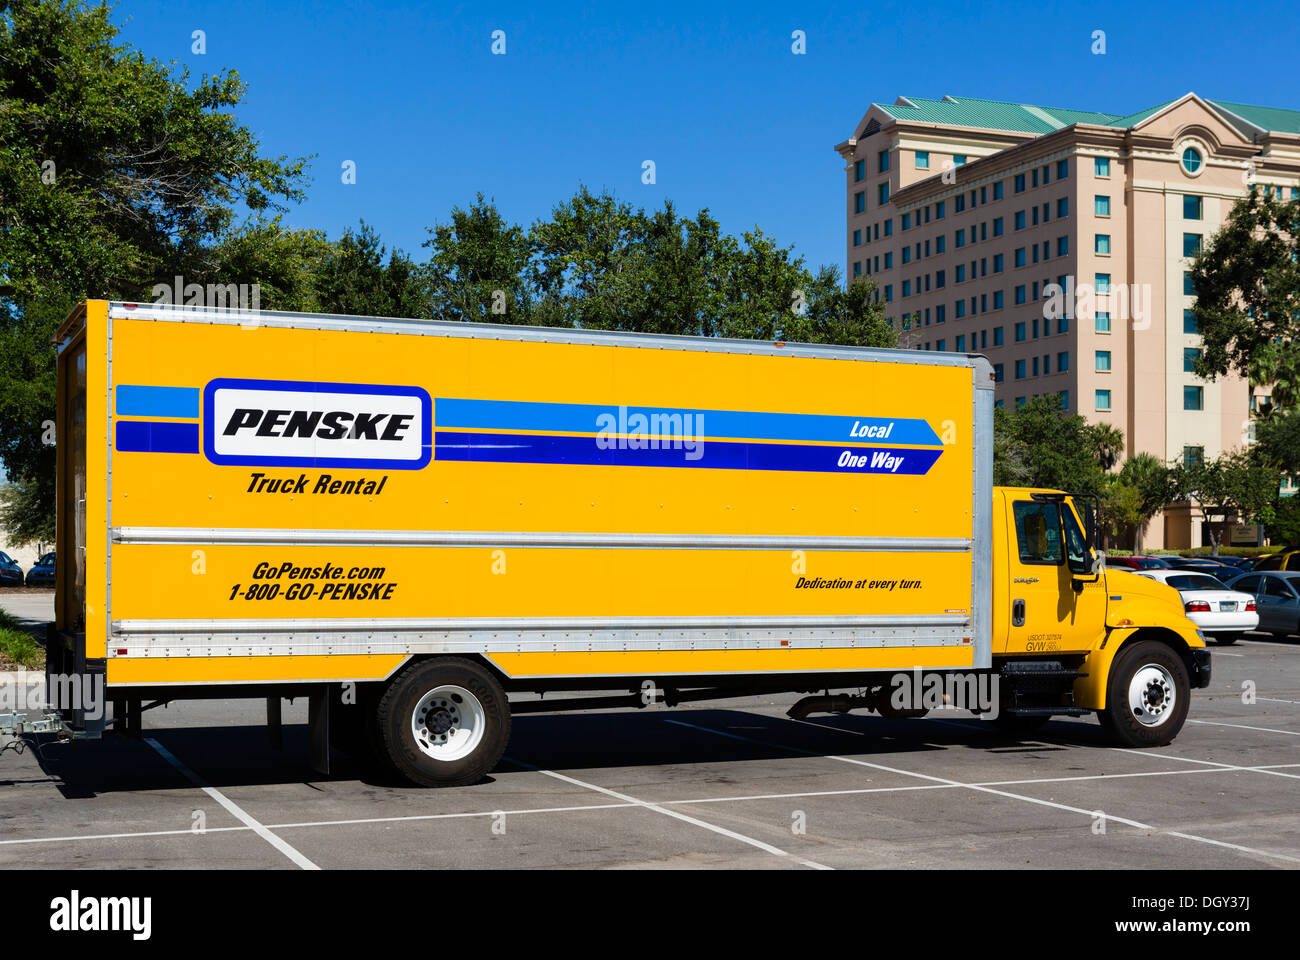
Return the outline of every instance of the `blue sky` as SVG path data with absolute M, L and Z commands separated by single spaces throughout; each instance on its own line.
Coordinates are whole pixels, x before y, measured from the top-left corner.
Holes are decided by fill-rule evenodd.
M 422 258 L 425 229 L 482 191 L 512 220 L 530 224 L 583 183 L 647 208 L 671 198 L 686 214 L 707 206 L 731 234 L 760 226 L 809 261 L 843 266 L 843 173 L 832 145 L 846 138 L 871 101 L 891 102 L 898 95 L 975 97 L 1127 113 L 1188 92 L 1235 101 L 1300 109 L 1294 69 L 1298 38 L 1293 5 L 1265 2 L 1232 9 L 1196 0 L 1174 4 L 935 4 L 687 3 L 665 2 L 595 6 L 537 3 L 420 4 L 196 2 L 123 2 L 114 11 L 124 38 L 151 56 L 188 65 L 194 74 L 234 67 L 250 87 L 241 115 L 271 155 L 315 155 L 309 198 L 286 216 L 291 225 L 324 228 L 332 238 L 364 217 L 386 241 Z M 491 33 L 506 31 L 506 55 L 491 55 Z M 1106 55 L 1091 54 L 1093 30 L 1106 31 Z M 657 183 L 641 184 L 642 161 L 655 161 Z M 356 185 L 339 180 L 345 159 L 357 164 Z M 207 54 L 193 54 L 191 33 L 205 30 Z M 791 33 L 805 31 L 807 54 L 793 55 Z

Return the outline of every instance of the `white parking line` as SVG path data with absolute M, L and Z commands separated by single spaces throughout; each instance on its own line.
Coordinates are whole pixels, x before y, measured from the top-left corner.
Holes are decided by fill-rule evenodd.
M 153 738 L 145 738 L 145 742 L 178 771 L 197 787 L 210 796 L 225 809 L 302 869 L 309 870 L 320 870 L 318 866 L 281 838 L 276 835 L 219 791 L 209 785 Z
M 1092 818 L 1096 811 L 971 783 L 967 783 L 851 758 L 817 753 L 799 748 L 770 743 L 680 721 L 668 720 L 666 722 L 729 738 L 748 742 L 769 748 L 851 764 L 964 788 L 1078 814 Z M 1105 821 L 1123 824 L 1141 830 L 1155 832 L 1264 857 L 1300 864 L 1300 858 L 1219 841 L 1195 835 L 1163 830 L 1153 825 L 1130 819 L 1106 814 Z M 833 731 L 837 729 L 800 720 L 789 721 Z
M 1290 704 L 1295 705 L 1300 704 L 1300 701 L 1265 697 L 1256 697 L 1257 700 Z
M 703 828 L 750 845 L 776 856 L 795 859 L 800 864 L 819 870 L 831 870 L 832 868 L 814 861 L 803 859 L 762 841 L 708 822 L 694 818 L 654 803 L 643 801 L 625 794 L 541 768 L 510 758 L 504 758 L 513 764 L 573 785 L 579 786 Z
M 1241 729 L 1263 732 L 1276 733 L 1295 736 L 1300 736 L 1300 731 L 1283 730 L 1274 728 L 1265 728 L 1240 724 L 1229 723 L 1221 721 L 1209 720 L 1189 719 L 1185 722 L 1206 725 L 1211 725 Z

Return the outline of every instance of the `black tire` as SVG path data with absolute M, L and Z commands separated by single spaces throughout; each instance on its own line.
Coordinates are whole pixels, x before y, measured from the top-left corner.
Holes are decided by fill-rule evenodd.
M 1142 748 L 1166 745 L 1174 739 L 1184 724 L 1190 703 L 1191 689 L 1187 668 L 1180 656 L 1167 645 L 1154 641 L 1138 641 L 1124 646 L 1112 662 L 1107 682 L 1106 709 L 1099 711 L 1099 720 L 1113 741 L 1123 746 Z M 1156 689 L 1154 684 L 1147 684 L 1144 711 L 1146 716 L 1159 715 L 1152 723 L 1143 723 L 1129 703 L 1130 687 L 1138 673 L 1150 669 L 1150 676 L 1163 675 L 1159 685 L 1163 690 Z M 1172 692 L 1172 706 L 1168 703 Z
M 1215 633 L 1210 635 L 1215 642 L 1220 645 L 1230 645 L 1234 644 L 1239 640 L 1241 635 L 1238 633 Z
M 433 787 L 462 786 L 479 782 L 497 764 L 505 749 L 509 735 L 511 715 L 507 697 L 497 678 L 481 664 L 459 658 L 441 657 L 412 664 L 391 681 L 376 705 L 375 726 L 384 754 L 398 773 L 416 785 Z M 465 734 L 468 753 L 455 754 L 455 736 Z M 436 752 L 446 749 L 454 751 L 447 759 L 436 758 Z M 440 686 L 461 690 L 431 696 Z M 414 728 L 416 719 L 422 720 L 419 738 Z
M 1040 730 L 1050 718 L 1049 716 L 1035 715 L 1023 716 L 999 712 L 998 716 L 991 721 L 1001 732 L 1011 736 L 1026 736 Z

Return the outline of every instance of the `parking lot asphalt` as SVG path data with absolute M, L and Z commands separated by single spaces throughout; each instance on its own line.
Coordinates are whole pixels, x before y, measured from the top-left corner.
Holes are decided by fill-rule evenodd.
M 1214 683 L 1195 692 L 1187 725 L 1171 746 L 1147 751 L 1108 747 L 1094 718 L 1054 720 L 1028 739 L 1009 738 L 962 711 L 934 713 L 922 720 L 887 720 L 865 713 L 791 720 L 783 715 L 796 695 L 720 702 L 698 707 L 517 715 L 506 757 L 484 782 L 467 788 L 428 790 L 408 786 L 336 752 L 330 776 L 306 766 L 306 702 L 285 705 L 283 751 L 271 749 L 259 701 L 187 701 L 145 712 L 143 740 L 109 736 L 99 742 L 41 743 L 39 749 L 0 754 L 0 867 L 15 868 L 684 868 L 1284 868 L 1300 865 L 1300 644 L 1257 636 L 1231 647 L 1214 647 Z

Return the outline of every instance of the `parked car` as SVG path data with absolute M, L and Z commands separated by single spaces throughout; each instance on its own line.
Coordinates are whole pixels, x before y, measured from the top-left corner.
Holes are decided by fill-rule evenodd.
M 23 586 L 23 572 L 19 564 L 5 552 L 0 552 L 0 587 L 9 586 Z
M 1239 592 L 1251 594 L 1256 598 L 1259 623 L 1258 629 L 1283 637 L 1300 632 L 1300 571 L 1260 572 L 1253 571 L 1232 579 L 1227 584 L 1228 588 Z
M 1167 556 L 1162 558 L 1171 568 L 1204 572 L 1221 579 L 1229 578 L 1243 571 L 1234 566 L 1209 557 L 1195 557 Z
M 1179 591 L 1186 615 L 1206 635 L 1220 644 L 1233 644 L 1244 632 L 1258 629 L 1260 622 L 1256 599 L 1252 594 L 1228 588 L 1221 581 L 1210 575 L 1196 571 L 1172 569 L 1139 571 L 1138 575 L 1163 583 Z
M 1300 549 L 1291 549 L 1277 553 L 1261 557 L 1252 569 L 1259 571 L 1273 571 L 1300 570 Z
M 51 551 L 41 556 L 28 572 L 26 576 L 26 585 L 30 587 L 35 586 L 53 586 L 55 582 L 55 552 Z
M 1117 567 L 1126 567 L 1133 570 L 1170 569 L 1169 565 L 1163 558 L 1147 555 L 1108 557 L 1106 562 L 1108 566 Z
M 1252 569 L 1254 561 L 1250 558 L 1226 556 L 1220 556 L 1218 557 L 1207 557 L 1203 559 L 1212 560 L 1213 561 L 1236 568 L 1240 571 L 1246 571 Z

